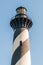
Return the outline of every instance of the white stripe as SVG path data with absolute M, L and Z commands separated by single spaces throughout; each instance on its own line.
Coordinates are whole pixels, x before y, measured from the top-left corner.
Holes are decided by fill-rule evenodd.
M 27 29 L 26 29 L 18 35 L 15 40 L 14 43 L 12 51 L 12 56 L 13 54 L 16 49 L 20 44 L 20 41 L 24 42 L 25 40 L 29 38 L 29 33 Z
M 31 65 L 31 61 L 30 52 L 29 50 L 22 58 L 21 57 L 19 61 L 18 59 L 18 62 L 14 65 Z

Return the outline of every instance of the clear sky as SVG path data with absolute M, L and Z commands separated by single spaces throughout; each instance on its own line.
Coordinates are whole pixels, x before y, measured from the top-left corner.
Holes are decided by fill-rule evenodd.
M 43 0 L 0 0 L 0 65 L 11 65 L 11 60 L 12 54 L 11 54 L 13 43 L 13 31 L 11 27 L 10 26 L 10 20 L 11 20 L 14 15 L 15 17 L 16 12 L 17 11 L 15 11 L 17 7 L 22 6 L 26 7 L 27 8 L 27 12 L 28 16 L 32 19 L 33 23 L 33 25 L 31 29 L 30 30 L 30 42 L 31 56 L 31 61 L 32 65 L 43 65 Z

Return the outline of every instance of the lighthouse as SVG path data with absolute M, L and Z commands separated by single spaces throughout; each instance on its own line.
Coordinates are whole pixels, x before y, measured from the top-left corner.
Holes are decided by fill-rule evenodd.
M 14 18 L 10 21 L 10 25 L 13 29 L 14 33 L 13 42 L 12 55 L 11 65 L 31 65 L 31 58 L 30 51 L 30 47 L 29 34 L 29 30 L 32 26 L 32 22 L 30 18 L 28 17 L 27 13 L 27 9 L 24 7 L 18 7 L 16 10 L 16 14 Z

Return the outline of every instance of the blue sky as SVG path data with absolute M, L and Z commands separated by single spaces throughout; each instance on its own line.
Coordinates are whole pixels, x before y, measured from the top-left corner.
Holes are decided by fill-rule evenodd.
M 32 65 L 43 65 L 43 0 L 0 0 L 0 65 L 11 65 L 11 59 L 12 55 L 11 52 L 12 54 L 11 50 L 12 52 L 13 40 L 13 31 L 10 26 L 10 20 L 11 20 L 14 15 L 15 17 L 16 12 L 17 11 L 15 11 L 17 7 L 22 6 L 26 7 L 27 8 L 27 12 L 28 16 L 32 19 L 33 23 L 33 25 L 29 32 L 30 32 L 30 43 L 31 55 L 31 59 Z

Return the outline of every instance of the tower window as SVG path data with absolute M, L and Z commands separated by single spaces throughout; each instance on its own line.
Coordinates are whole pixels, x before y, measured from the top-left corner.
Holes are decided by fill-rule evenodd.
M 20 46 L 22 46 L 22 41 L 20 41 Z

